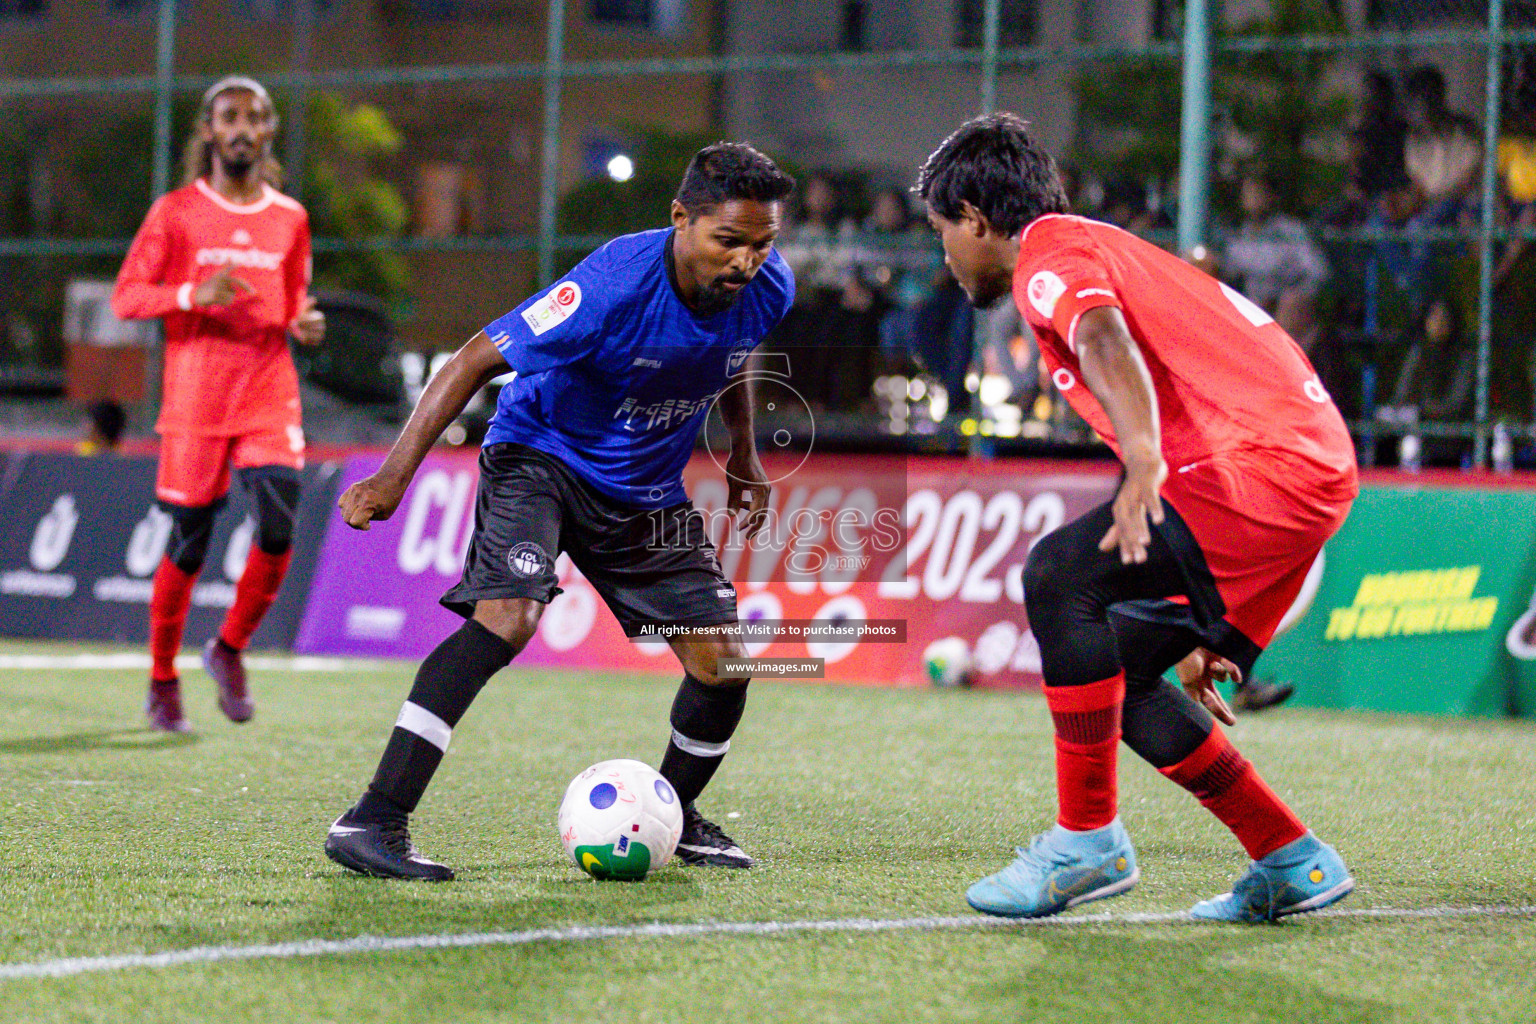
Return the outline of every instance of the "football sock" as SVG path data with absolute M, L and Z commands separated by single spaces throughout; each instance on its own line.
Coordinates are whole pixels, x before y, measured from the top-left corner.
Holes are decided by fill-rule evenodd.
M 1232 746 L 1219 726 L 1213 724 L 1210 735 L 1195 751 L 1176 764 L 1158 769 L 1166 776 L 1190 792 L 1235 834 L 1251 858 L 1257 860 L 1307 833 L 1305 826 L 1262 779 L 1249 761 Z
M 1116 756 L 1121 733 L 1122 707 L 1125 695 L 1125 680 L 1123 672 L 1087 685 L 1043 687 L 1055 728 L 1056 770 L 1058 797 L 1058 824 L 1072 831 L 1089 831 L 1109 824 L 1115 818 L 1117 799 Z
M 178 679 L 175 660 L 180 648 L 184 627 L 197 574 L 183 571 L 168 557 L 163 557 L 154 575 L 150 609 L 150 646 L 152 659 L 151 680 L 166 682 Z
M 292 548 L 275 555 L 267 553 L 254 542 L 250 549 L 245 568 L 237 585 L 235 599 L 226 616 L 219 633 L 220 640 L 235 651 L 243 651 L 276 597 L 291 560 Z
M 682 805 L 692 804 L 708 784 L 730 746 L 730 740 L 743 714 L 747 691 L 747 682 L 708 685 L 686 674 L 672 705 L 670 718 L 672 733 L 659 771 L 672 785 Z
M 472 618 L 446 639 L 423 661 L 409 695 L 402 707 L 374 777 L 369 786 L 369 797 L 360 802 L 355 812 L 369 821 L 369 815 L 392 809 L 394 814 L 413 812 L 448 748 L 451 732 L 490 677 L 513 660 L 514 647 Z
M 1128 677 L 1122 717 L 1122 733 L 1125 744 L 1153 766 L 1161 770 L 1184 760 L 1206 740 L 1215 721 L 1211 714 L 1180 687 L 1160 678 L 1150 681 L 1134 680 Z

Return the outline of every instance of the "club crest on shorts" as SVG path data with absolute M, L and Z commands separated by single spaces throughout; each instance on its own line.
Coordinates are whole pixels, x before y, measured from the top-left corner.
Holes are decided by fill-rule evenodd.
M 539 545 L 532 542 L 523 542 L 510 549 L 507 557 L 509 568 L 513 574 L 522 577 L 533 577 L 546 573 L 549 562 L 548 557 Z

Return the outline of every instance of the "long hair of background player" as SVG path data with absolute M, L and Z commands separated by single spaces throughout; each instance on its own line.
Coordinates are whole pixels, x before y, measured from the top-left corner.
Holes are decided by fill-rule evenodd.
M 193 128 L 183 149 L 182 163 L 183 169 L 182 186 L 190 185 L 199 178 L 211 176 L 214 144 L 201 138 L 201 127 L 210 121 L 214 102 L 227 89 L 207 97 L 199 109 Z M 284 178 L 282 166 L 272 154 L 272 141 L 269 140 L 266 151 L 258 161 L 258 173 L 261 179 L 276 189 L 281 189 Z M 268 97 L 266 101 L 275 129 L 277 122 L 277 113 Z

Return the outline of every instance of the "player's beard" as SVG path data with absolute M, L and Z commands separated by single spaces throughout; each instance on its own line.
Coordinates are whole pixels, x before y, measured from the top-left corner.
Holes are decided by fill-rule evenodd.
M 252 144 L 237 152 L 233 152 L 222 149 L 216 150 L 216 157 L 225 175 L 233 179 L 245 179 L 252 169 L 259 162 L 261 155 L 257 146 Z
M 707 316 L 721 313 L 732 307 L 744 291 L 744 287 L 732 291 L 719 286 L 724 283 L 736 283 L 744 286 L 751 278 L 744 277 L 736 277 L 728 275 L 717 279 L 709 284 L 700 286 L 694 299 L 695 310 L 698 314 Z

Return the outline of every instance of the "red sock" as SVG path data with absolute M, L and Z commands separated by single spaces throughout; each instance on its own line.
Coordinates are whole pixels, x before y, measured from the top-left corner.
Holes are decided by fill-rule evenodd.
M 150 647 L 152 659 L 151 680 L 166 682 L 178 679 L 174 661 L 179 651 L 192 591 L 198 575 L 185 573 L 168 558 L 163 556 L 154 576 L 150 610 Z
M 1082 832 L 1110 824 L 1117 812 L 1116 754 L 1121 735 L 1121 719 L 1125 688 L 1123 672 L 1088 685 L 1043 687 L 1055 726 L 1056 768 L 1060 826 Z
M 1159 770 L 1198 798 L 1203 805 L 1232 830 L 1252 859 L 1256 860 L 1303 836 L 1306 831 L 1305 826 L 1263 780 L 1249 761 L 1232 746 L 1218 725 L 1214 725 L 1211 734 L 1198 748 L 1179 763 Z
M 219 634 L 221 641 L 236 650 L 244 650 L 276 596 L 291 560 L 291 548 L 280 555 L 269 555 L 253 543 L 247 559 L 246 566 L 237 585 L 235 599 L 227 614 Z

